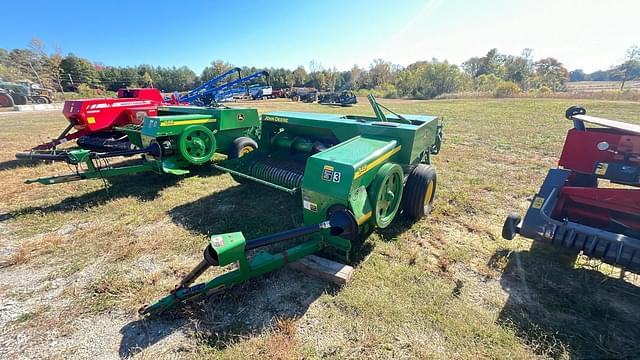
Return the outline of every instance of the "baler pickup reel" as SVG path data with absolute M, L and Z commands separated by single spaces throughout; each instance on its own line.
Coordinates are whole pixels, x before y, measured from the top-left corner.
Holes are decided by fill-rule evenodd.
M 204 251 L 204 259 L 186 276 L 182 280 L 169 295 L 150 305 L 142 307 L 139 311 L 140 315 L 157 314 L 167 310 L 184 301 L 223 290 L 286 265 L 323 249 L 327 244 L 323 237 L 316 234 L 323 232 L 332 236 L 336 236 L 349 240 L 358 235 L 358 225 L 352 213 L 344 209 L 338 209 L 330 214 L 328 220 L 315 224 L 305 226 L 269 235 L 250 240 L 246 240 L 241 232 L 230 233 L 212 236 L 209 244 Z M 308 236 L 306 241 L 276 254 L 260 251 L 249 260 L 246 252 L 304 236 Z M 237 263 L 237 268 L 206 282 L 191 286 L 192 283 L 211 267 L 224 266 Z
M 510 240 L 517 234 L 538 241 L 573 251 L 634 272 L 640 272 L 640 188 L 640 126 L 586 115 L 585 108 L 570 107 L 565 116 L 574 123 L 574 128 L 568 132 L 559 162 L 560 168 L 550 170 L 541 188 L 534 197 L 523 220 L 518 214 L 510 214 L 503 227 L 503 238 Z M 598 186 L 599 179 L 627 187 L 603 188 Z M 602 126 L 587 128 L 585 123 Z

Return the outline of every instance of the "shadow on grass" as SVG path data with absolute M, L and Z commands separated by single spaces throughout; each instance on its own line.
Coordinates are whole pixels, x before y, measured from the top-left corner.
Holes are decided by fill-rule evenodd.
M 8 160 L 0 162 L 0 171 L 17 169 L 18 168 L 22 168 L 33 167 L 37 165 L 43 163 L 40 161 L 31 160 L 27 160 L 11 159 L 13 160 Z
M 247 282 L 223 292 L 207 297 L 200 301 L 187 303 L 175 310 L 155 318 L 145 318 L 129 323 L 120 330 L 122 337 L 119 349 L 120 358 L 127 358 L 177 333 L 194 339 L 198 343 L 208 348 L 222 350 L 236 342 L 253 335 L 258 335 L 273 326 L 277 320 L 291 320 L 299 318 L 305 314 L 310 306 L 317 298 L 326 293 L 332 295 L 338 290 L 335 286 L 322 280 L 299 273 L 288 268 L 284 268 Z
M 86 209 L 103 204 L 111 200 L 128 197 L 135 197 L 144 201 L 153 200 L 158 197 L 162 190 L 175 185 L 186 176 L 178 176 L 165 174 L 163 175 L 152 173 L 143 173 L 105 179 L 107 187 L 77 196 L 69 197 L 55 204 L 22 208 L 8 213 L 0 214 L 0 222 L 23 215 L 27 215 L 35 213 L 52 213 Z M 186 175 L 187 176 L 204 176 L 217 174 L 217 172 L 209 170 L 202 169 L 203 171 Z M 81 181 L 102 181 L 99 179 L 83 180 Z M 32 186 L 46 186 L 36 184 Z M 45 185 L 48 186 L 57 186 L 55 185 Z
M 488 264 L 494 268 L 500 261 L 507 264 L 501 279 L 501 285 L 510 295 L 499 316 L 499 323 L 514 329 L 517 335 L 539 355 L 556 358 L 568 355 L 572 358 L 586 359 L 607 358 L 635 358 L 640 352 L 640 329 L 637 325 L 640 321 L 640 288 L 625 280 L 608 276 L 599 271 L 582 267 L 574 268 L 575 255 L 564 253 L 543 244 L 534 243 L 529 251 L 510 252 L 502 251 L 496 252 Z M 637 280 L 637 275 L 631 274 L 628 279 Z
M 299 195 L 289 195 L 281 191 L 257 184 L 250 183 L 243 185 L 233 186 L 210 194 L 195 201 L 176 207 L 170 211 L 169 215 L 175 223 L 188 229 L 205 235 L 238 231 L 242 231 L 247 239 L 299 226 L 302 222 L 302 215 Z

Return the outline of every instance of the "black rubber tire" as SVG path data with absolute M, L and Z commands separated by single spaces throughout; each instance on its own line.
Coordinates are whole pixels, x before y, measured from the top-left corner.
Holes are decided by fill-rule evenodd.
M 252 152 L 258 148 L 257 143 L 252 139 L 248 137 L 240 137 L 235 139 L 229 149 L 228 157 L 231 159 L 239 158 L 246 154 L 246 148 L 249 147 L 253 148 Z
M 565 117 L 570 120 L 572 120 L 572 117 L 576 115 L 584 115 L 587 113 L 586 112 L 585 108 L 578 106 L 572 106 L 568 108 L 565 113 Z
M 435 168 L 429 165 L 419 164 L 410 173 L 404 186 L 402 207 L 404 215 L 413 220 L 416 221 L 428 214 L 432 209 L 437 187 L 437 176 Z M 433 187 L 429 199 L 426 199 L 427 195 L 427 189 L 430 182 L 433 182 Z
M 253 150 L 257 149 L 258 147 L 257 143 L 252 139 L 248 137 L 239 137 L 233 141 L 228 153 L 228 157 L 231 159 L 235 159 L 241 157 L 245 154 L 243 149 L 248 146 L 253 147 Z M 231 174 L 232 178 L 239 184 L 245 184 L 251 182 L 251 180 L 245 178 L 237 175 Z
M 12 107 L 14 106 L 14 102 L 13 99 L 10 94 L 6 93 L 0 93 L 0 107 Z
M 510 213 L 506 219 L 502 229 L 502 237 L 507 240 L 513 240 L 518 232 L 517 229 L 517 225 L 520 223 L 521 219 L 520 215 L 516 213 Z
M 34 97 L 33 98 L 33 102 L 37 104 L 47 104 L 49 103 L 48 98 L 47 98 L 43 96 L 36 96 Z
M 27 103 L 27 97 L 23 95 L 14 93 L 13 95 L 12 93 L 13 100 L 15 105 L 26 105 Z

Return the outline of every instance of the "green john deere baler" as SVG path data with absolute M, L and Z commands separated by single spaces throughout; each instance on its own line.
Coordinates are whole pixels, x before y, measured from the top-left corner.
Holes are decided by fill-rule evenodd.
M 417 221 L 431 210 L 436 188 L 436 171 L 431 165 L 431 156 L 439 152 L 442 139 L 442 127 L 437 118 L 432 116 L 397 114 L 378 104 L 371 95 L 369 99 L 376 117 L 292 112 L 275 112 L 262 115 L 261 136 L 258 149 L 240 158 L 229 159 L 213 165 L 218 169 L 228 172 L 239 182 L 253 181 L 293 194 L 299 194 L 302 207 L 304 226 L 246 241 L 241 232 L 213 235 L 204 252 L 204 258 L 176 287 L 169 295 L 155 303 L 140 309 L 141 314 L 157 313 L 170 308 L 182 301 L 215 291 L 219 291 L 278 268 L 311 254 L 321 252 L 345 262 L 352 260 L 363 238 L 374 229 L 387 227 L 400 211 Z M 191 285 L 210 266 L 223 266 L 236 263 L 238 268 L 201 284 Z M 247 251 L 298 238 L 295 246 L 274 254 L 262 250 L 248 258 Z M 392 114 L 386 115 L 383 108 Z
M 38 160 L 63 161 L 76 166 L 76 173 L 32 179 L 25 181 L 29 183 L 54 184 L 85 179 L 104 178 L 143 172 L 167 173 L 177 175 L 187 174 L 191 168 L 208 163 L 215 153 L 224 153 L 230 158 L 239 157 L 255 149 L 257 145 L 254 139 L 258 136 L 260 121 L 256 109 L 219 107 L 164 106 L 158 108 L 158 116 L 146 117 L 142 125 L 128 125 L 117 130 L 126 133 L 133 146 L 131 150 L 121 150 L 106 152 L 98 152 L 81 149 L 21 152 L 16 154 L 17 158 Z M 108 160 L 116 157 L 142 155 L 141 162 L 134 165 L 112 166 Z

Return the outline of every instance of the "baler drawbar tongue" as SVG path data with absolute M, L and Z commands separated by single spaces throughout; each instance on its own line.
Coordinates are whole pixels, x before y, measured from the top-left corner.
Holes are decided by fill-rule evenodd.
M 102 167 L 98 164 L 100 160 L 122 156 L 129 156 L 141 154 L 147 154 L 159 157 L 161 153 L 160 145 L 155 142 L 143 149 L 121 150 L 103 153 L 83 149 L 55 152 L 48 151 L 42 152 L 37 151 L 23 152 L 15 153 L 18 159 L 53 161 L 63 161 L 71 165 L 79 165 L 83 164 L 86 168 L 84 172 L 76 171 L 76 173 L 61 175 L 57 175 L 26 180 L 25 183 L 39 183 L 47 185 L 94 178 L 104 178 L 126 174 L 131 174 L 153 170 L 151 164 L 145 164 L 116 167 Z
M 325 247 L 321 237 L 315 236 L 300 244 L 276 254 L 260 251 L 250 261 L 246 255 L 246 251 L 260 248 L 293 239 L 326 231 L 331 235 L 351 239 L 358 231 L 358 225 L 352 213 L 345 209 L 332 212 L 327 220 L 320 223 L 296 228 L 264 236 L 246 241 L 241 232 L 230 233 L 212 236 L 210 243 L 204 250 L 204 259 L 188 274 L 182 280 L 169 295 L 150 305 L 144 306 L 138 311 L 142 315 L 157 314 L 167 310 L 186 300 L 193 299 L 206 294 L 219 291 L 284 266 L 314 253 Z M 223 266 L 238 262 L 238 269 L 226 273 L 206 282 L 189 286 L 211 266 Z

